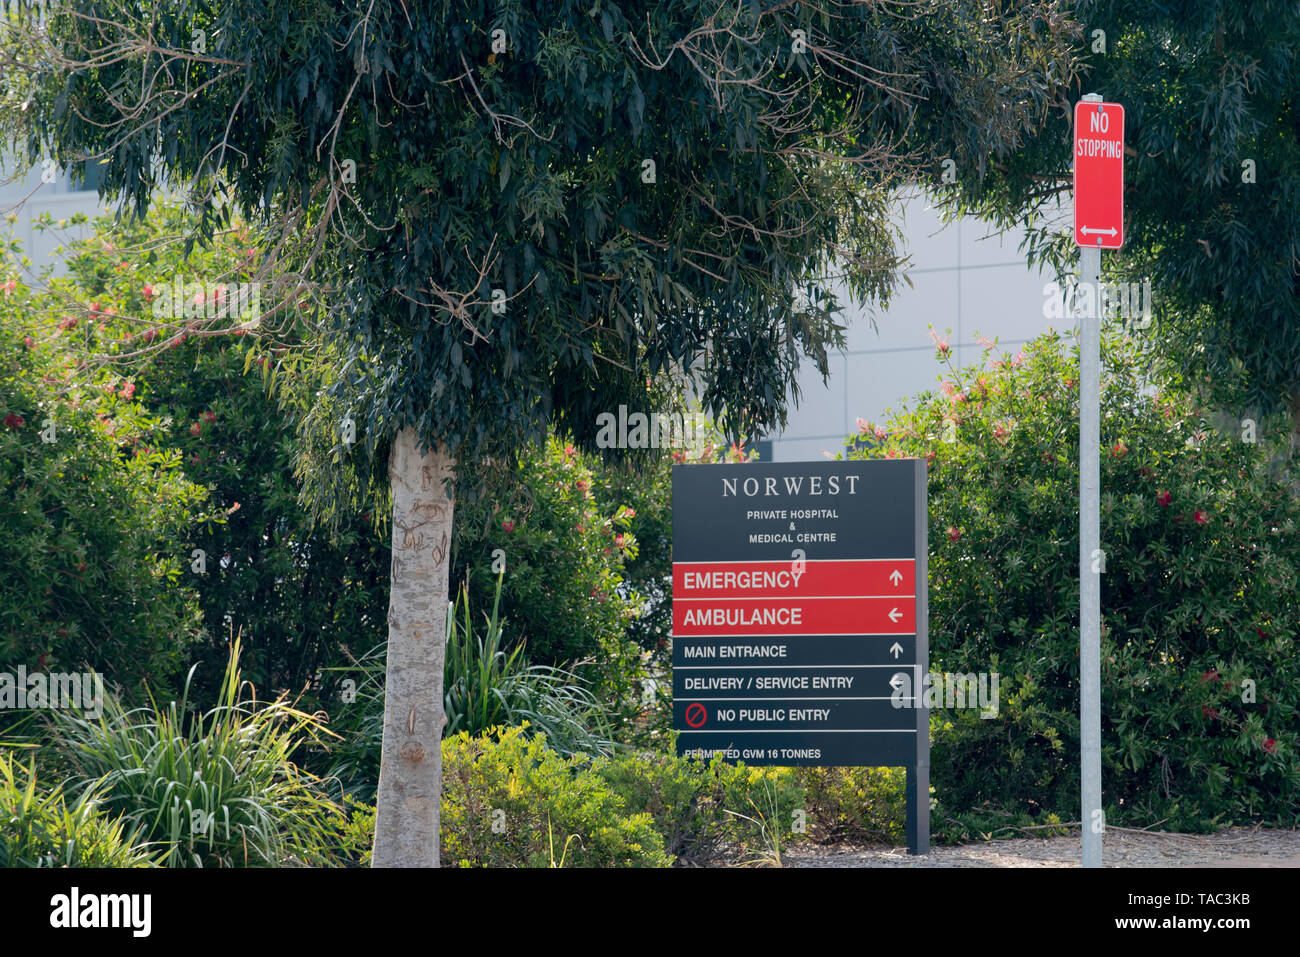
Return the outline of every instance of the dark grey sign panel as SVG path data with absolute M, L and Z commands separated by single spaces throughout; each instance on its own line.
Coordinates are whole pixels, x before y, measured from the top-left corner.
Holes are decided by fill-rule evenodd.
M 909 846 L 928 849 L 928 712 L 913 699 L 894 694 L 900 672 L 912 678 L 907 688 L 920 688 L 928 665 L 926 468 L 923 459 L 675 466 L 673 470 L 673 561 L 674 565 L 673 720 L 679 754 L 703 757 L 715 755 L 755 765 L 900 766 L 908 768 Z

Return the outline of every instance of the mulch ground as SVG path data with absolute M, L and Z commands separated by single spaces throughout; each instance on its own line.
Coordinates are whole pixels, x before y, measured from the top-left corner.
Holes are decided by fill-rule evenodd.
M 1258 827 L 1233 827 L 1214 834 L 1201 835 L 1109 829 L 1104 837 L 1102 862 L 1104 867 L 1300 867 L 1300 830 L 1269 829 Z M 782 857 L 784 867 L 845 868 L 986 867 L 1080 867 L 1081 839 L 1078 833 L 1068 836 L 995 840 L 955 846 L 935 846 L 927 856 L 912 856 L 900 847 L 875 847 L 796 845 L 785 850 Z

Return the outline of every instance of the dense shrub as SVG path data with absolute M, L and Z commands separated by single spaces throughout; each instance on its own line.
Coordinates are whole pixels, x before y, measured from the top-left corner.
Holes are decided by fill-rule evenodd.
M 889 768 L 801 767 L 794 770 L 795 779 L 803 789 L 803 808 L 806 813 L 806 832 L 808 839 L 818 843 L 901 844 L 905 841 L 906 813 L 905 768 Z
M 498 576 L 490 613 L 476 627 L 469 594 L 464 588 L 449 611 L 444 666 L 444 738 L 460 733 L 478 735 L 495 727 L 526 727 L 529 734 L 543 733 L 550 748 L 564 755 L 577 753 L 602 754 L 614 747 L 605 707 L 580 676 L 555 666 L 530 664 L 524 643 L 506 641 L 511 626 L 500 617 L 503 574 Z M 346 793 L 362 800 L 373 800 L 379 772 L 384 716 L 385 645 L 379 645 L 347 672 L 356 684 L 332 729 L 343 738 L 334 749 L 330 777 L 338 780 Z
M 133 845 L 122 821 L 110 819 L 98 809 L 98 797 L 93 789 L 83 793 L 69 806 L 60 786 L 47 794 L 38 788 L 34 761 L 25 767 L 7 753 L 0 756 L 0 868 L 34 867 L 111 868 L 155 866 L 156 861 L 148 850 Z
M 544 446 L 522 457 L 514 473 L 483 476 L 488 485 L 477 500 L 457 503 L 458 534 L 453 559 L 453 581 L 468 580 L 471 600 L 479 607 L 489 607 L 497 575 L 492 568 L 494 549 L 503 550 L 506 573 L 501 613 L 513 624 L 518 640 L 526 642 L 535 661 L 558 665 L 600 655 L 619 642 L 634 608 L 618 596 L 623 560 L 636 554 L 637 541 L 628 529 L 630 515 L 617 504 L 607 509 L 594 495 L 595 476 L 574 448 L 551 438 Z
M 583 765 L 582 757 L 563 757 L 546 747 L 542 736 L 527 736 L 520 727 L 489 736 L 458 735 L 443 740 L 443 792 L 441 853 L 443 864 L 465 866 L 669 866 L 671 859 L 649 813 L 629 809 L 604 778 Z
M 1286 483 L 1295 476 L 1272 473 L 1270 441 L 1244 442 L 1240 430 L 1222 436 L 1188 397 L 1142 379 L 1139 346 L 1116 333 L 1105 336 L 1102 396 L 1102 684 L 1103 798 L 1110 823 L 1189 829 L 1256 820 L 1293 824 L 1300 816 L 1300 768 L 1297 751 L 1300 657 L 1296 652 L 1300 578 L 1300 506 Z M 934 716 L 933 780 L 944 815 L 1017 819 L 1055 813 L 1065 820 L 1078 820 L 1078 354 L 1052 332 L 1016 355 L 946 373 L 940 388 L 890 420 L 876 448 L 852 450 L 850 456 L 913 456 L 929 458 L 931 669 L 936 671 L 1001 673 L 999 715 L 984 721 L 975 710 L 939 712 Z M 864 438 L 877 430 L 863 422 Z
M 660 752 L 629 752 L 595 763 L 592 768 L 633 809 L 650 814 L 668 852 L 684 863 L 703 864 L 727 854 L 769 855 L 794 835 L 795 810 L 804 807 L 804 797 L 792 769 L 750 767 L 728 764 L 718 757 L 707 763 Z
M 11 671 L 18 664 L 40 671 L 99 671 L 133 701 L 141 700 L 146 679 L 162 693 L 202 631 L 196 597 L 183 576 L 190 560 L 189 529 L 204 518 L 204 490 L 184 475 L 179 454 L 167 445 L 168 424 L 142 406 L 133 382 L 101 369 L 76 370 L 100 332 L 92 319 L 69 313 L 57 283 L 53 292 L 36 292 L 12 277 L 0 287 L 0 629 L 0 664 Z
M 245 677 L 261 688 L 299 692 L 313 683 L 321 668 L 346 662 L 348 650 L 357 655 L 385 637 L 389 562 L 387 537 L 360 508 L 336 514 L 331 534 L 314 526 L 308 510 L 299 504 L 300 483 L 295 474 L 296 422 L 268 385 L 291 348 L 301 351 L 302 329 L 278 316 L 262 324 L 258 307 L 272 305 L 273 293 L 243 298 L 226 294 L 240 315 L 204 321 L 203 335 L 183 316 L 156 316 L 161 297 L 170 296 L 174 281 L 205 286 L 204 310 L 213 312 L 218 283 L 239 289 L 257 275 L 258 257 L 239 222 L 214 236 L 211 246 L 187 250 L 181 238 L 189 224 L 182 207 L 163 204 L 143 221 L 100 218 L 87 238 L 69 241 L 65 257 L 69 277 L 54 290 L 78 309 L 96 309 L 95 338 L 82 343 L 83 351 L 112 354 L 112 370 L 132 383 L 136 399 L 165 425 L 152 443 L 177 457 L 188 479 L 208 489 L 211 507 L 224 517 L 220 523 L 194 524 L 187 534 L 183 580 L 198 595 L 207 639 L 186 657 L 203 661 L 194 689 L 202 696 L 215 695 L 232 636 L 243 637 Z M 307 707 L 318 707 L 327 689 L 310 688 Z M 204 552 L 203 568 L 194 569 L 189 557 L 195 548 Z M 309 381 L 312 367 L 306 363 L 295 372 Z
M 217 704 L 205 713 L 187 718 L 188 700 L 127 711 L 109 695 L 100 719 L 69 712 L 54 712 L 62 758 L 74 769 L 70 788 L 98 795 L 106 811 L 121 815 L 136 843 L 146 842 L 160 850 L 163 865 L 174 867 L 285 866 L 326 863 L 338 808 L 324 798 L 321 783 L 292 763 L 291 753 L 322 730 L 315 718 L 279 701 L 258 703 L 238 671 L 239 641 L 232 648 Z

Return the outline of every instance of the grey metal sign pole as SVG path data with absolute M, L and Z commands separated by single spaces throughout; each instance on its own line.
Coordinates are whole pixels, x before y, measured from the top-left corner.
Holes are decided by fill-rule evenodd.
M 1104 822 L 1101 804 L 1100 717 L 1100 571 L 1102 558 L 1099 529 L 1100 483 L 1099 470 L 1100 448 L 1100 279 L 1101 249 L 1080 248 L 1080 282 L 1086 289 L 1090 284 L 1093 295 L 1081 295 L 1082 301 L 1092 307 L 1080 309 L 1080 406 L 1079 419 L 1080 465 L 1080 703 L 1082 867 L 1101 867 Z M 1089 93 L 1082 100 L 1101 102 L 1102 96 Z
M 928 485 L 926 460 L 921 459 L 915 473 L 915 501 L 922 504 L 915 509 L 916 571 L 917 588 L 916 629 L 916 666 L 913 686 L 915 697 L 913 702 L 916 714 L 916 749 L 915 766 L 907 767 L 905 780 L 907 809 L 906 832 L 909 854 L 925 855 L 930 853 L 930 711 L 924 705 L 923 684 L 928 668 L 928 516 Z

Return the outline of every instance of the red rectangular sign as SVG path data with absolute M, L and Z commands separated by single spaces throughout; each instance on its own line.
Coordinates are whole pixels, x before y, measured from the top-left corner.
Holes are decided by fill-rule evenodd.
M 1097 101 L 1081 101 L 1076 103 L 1074 115 L 1074 181 L 1075 241 L 1080 247 L 1119 249 L 1124 243 L 1123 198 L 1124 110 L 1120 104 Z
M 880 596 L 912 597 L 915 591 L 915 559 L 891 560 L 851 560 L 837 561 L 819 560 L 768 562 L 673 563 L 673 595 L 678 599 L 731 597 L 739 598 L 786 597 Z
M 726 636 L 869 635 L 915 635 L 916 598 L 862 597 L 814 597 L 681 599 L 675 596 L 672 604 L 674 637 Z

